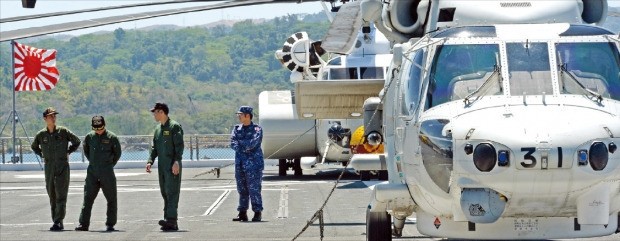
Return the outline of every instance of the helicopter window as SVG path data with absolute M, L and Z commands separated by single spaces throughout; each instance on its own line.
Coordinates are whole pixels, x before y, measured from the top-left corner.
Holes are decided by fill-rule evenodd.
M 496 64 L 496 59 L 499 55 L 499 45 L 495 44 L 462 44 L 460 45 L 445 45 L 439 46 L 436 52 L 431 69 L 431 76 L 427 94 L 426 109 L 454 100 L 460 99 L 479 88 L 485 81 L 493 72 Z M 493 93 L 487 91 L 487 94 L 502 94 L 501 88 L 498 86 Z
M 560 77 L 560 89 L 562 94 L 579 94 L 584 93 L 578 85 L 573 80 L 567 78 L 573 78 L 586 88 L 601 95 L 603 97 L 620 100 L 620 59 L 618 50 L 614 44 L 610 43 L 557 43 L 556 48 L 558 55 L 558 65 L 563 65 L 567 73 L 558 73 Z
M 418 50 L 411 55 L 412 61 L 415 64 L 411 64 L 409 70 L 409 75 L 404 85 L 404 90 L 406 91 L 404 97 L 403 114 L 407 114 L 409 115 L 414 114 L 419 103 L 420 91 L 420 84 L 422 76 L 422 71 L 421 67 L 423 63 L 424 51 Z
M 330 79 L 358 79 L 357 68 L 331 68 L 330 71 Z
M 358 68 L 347 68 L 349 75 L 349 79 L 358 79 Z
M 434 38 L 467 37 L 476 37 L 480 38 L 485 37 L 491 37 L 489 38 L 497 37 L 496 28 L 493 26 L 469 26 L 465 27 L 453 27 L 438 31 L 433 37 Z
M 441 8 L 440 11 L 438 19 L 438 22 L 451 22 L 453 21 L 456 8 Z
M 384 79 L 383 67 L 360 67 L 360 75 L 361 79 Z
M 549 94 L 553 94 L 553 89 L 551 79 L 549 62 L 548 49 L 547 43 L 529 43 L 511 43 L 507 44 L 508 65 L 511 95 L 540 95 L 544 93 Z
M 614 33 L 602 28 L 594 26 L 588 25 L 571 25 L 567 30 L 559 35 L 560 36 L 582 36 L 586 35 L 586 36 L 607 35 L 613 35 Z
M 331 59 L 328 64 L 329 65 L 338 65 L 338 66 L 342 64 L 342 57 L 338 57 Z

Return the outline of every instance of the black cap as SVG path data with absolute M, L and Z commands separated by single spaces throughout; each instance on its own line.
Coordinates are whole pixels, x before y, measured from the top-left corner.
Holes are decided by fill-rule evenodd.
M 45 117 L 49 115 L 55 115 L 59 113 L 52 107 L 48 107 L 43 113 L 43 117 Z
M 92 120 L 92 124 L 91 125 L 93 129 L 100 129 L 105 126 L 105 120 L 103 116 L 93 116 Z
M 165 114 L 167 115 L 169 113 L 169 109 L 167 105 L 168 104 L 163 103 L 159 103 L 159 102 L 155 104 L 155 106 L 149 111 L 153 112 L 158 109 L 164 111 Z

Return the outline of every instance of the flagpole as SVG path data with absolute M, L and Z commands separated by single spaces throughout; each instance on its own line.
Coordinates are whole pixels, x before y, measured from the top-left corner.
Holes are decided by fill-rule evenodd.
M 11 66 L 12 72 L 13 88 L 12 86 L 13 92 L 13 98 L 12 113 L 11 113 L 13 120 L 12 119 L 13 127 L 12 125 L 13 151 L 13 155 L 11 161 L 11 162 L 16 163 L 17 160 L 16 155 L 16 123 L 17 119 L 16 110 L 16 103 L 15 82 L 15 41 L 11 39 L 11 58 L 12 62 Z

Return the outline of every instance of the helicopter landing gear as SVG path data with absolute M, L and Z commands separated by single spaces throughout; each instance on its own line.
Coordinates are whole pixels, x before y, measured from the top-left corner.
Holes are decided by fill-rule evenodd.
M 370 209 L 368 207 L 366 220 L 366 233 L 367 241 L 391 241 L 392 239 L 391 219 L 391 215 L 384 211 L 382 212 L 370 212 Z
M 296 158 L 294 159 L 279 159 L 278 165 L 279 167 L 279 173 L 278 171 L 279 176 L 285 176 L 287 175 L 287 171 L 290 167 L 294 171 L 294 175 L 297 176 L 301 176 L 303 175 L 303 171 L 301 167 L 301 158 Z
M 388 171 L 386 170 L 381 170 L 379 171 L 359 171 L 360 179 L 362 181 L 368 181 L 374 176 L 376 176 L 376 179 L 381 181 L 385 181 L 388 180 Z

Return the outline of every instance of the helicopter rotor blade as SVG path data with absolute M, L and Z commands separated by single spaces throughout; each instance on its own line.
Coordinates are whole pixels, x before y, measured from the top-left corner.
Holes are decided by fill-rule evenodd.
M 322 48 L 328 52 L 344 54 L 349 54 L 353 49 L 353 47 L 357 39 L 357 34 L 362 25 L 362 20 L 360 12 L 360 1 L 355 1 L 342 6 L 336 15 L 327 33 L 322 40 Z
M 66 11 L 57 12 L 40 14 L 2 18 L 0 19 L 0 23 L 16 22 L 20 21 L 52 17 L 83 13 L 103 11 L 120 9 L 137 7 L 152 6 L 171 4 L 183 3 L 198 2 L 220 2 L 223 0 L 172 0 L 174 1 L 150 2 L 144 2 L 136 4 L 130 4 L 104 7 Z
M 156 11 L 128 14 L 124 15 L 100 18 L 42 26 L 0 32 L 0 42 L 44 35 L 49 34 L 89 28 L 119 23 L 158 17 L 180 14 L 194 12 L 228 8 L 257 5 L 274 3 L 295 2 L 301 2 L 298 0 L 242 0 L 238 1 L 228 1 L 205 6 L 198 6 L 182 8 L 170 9 Z M 305 0 L 309 1 L 313 0 Z

